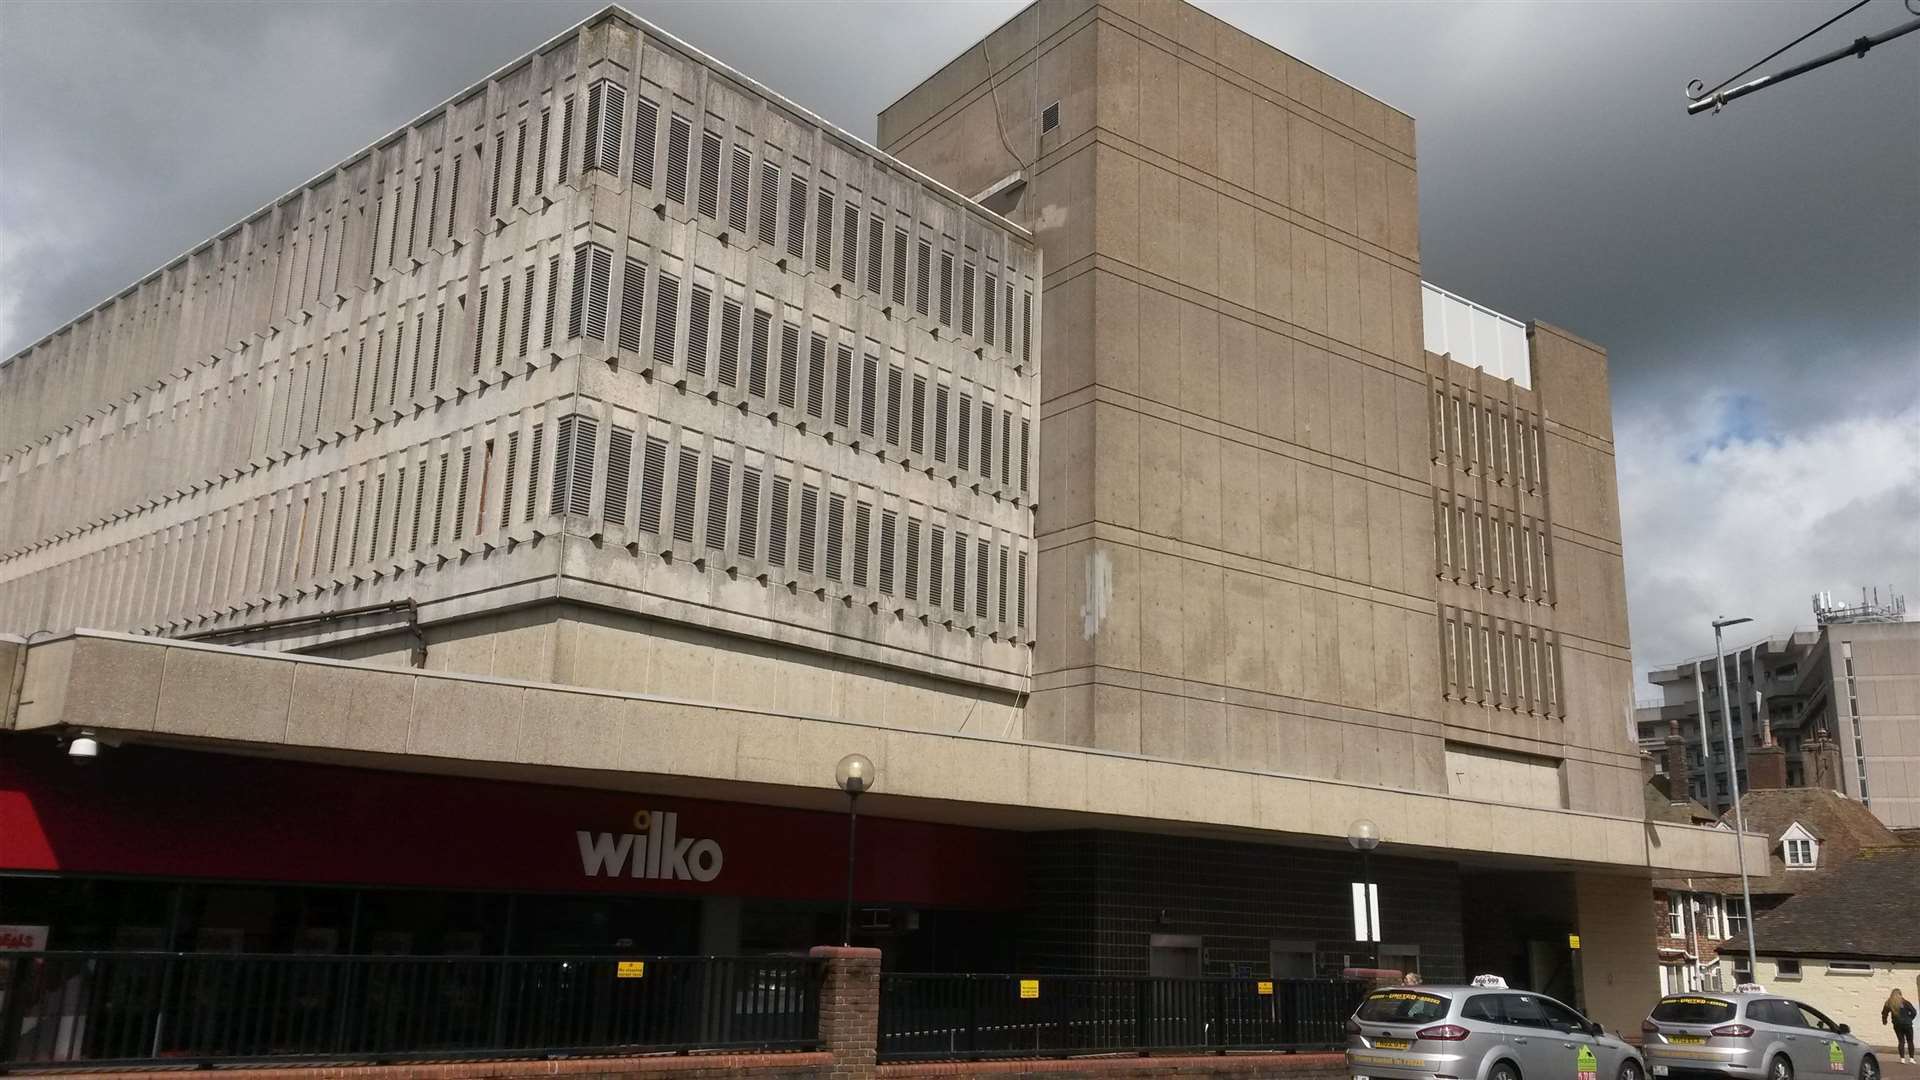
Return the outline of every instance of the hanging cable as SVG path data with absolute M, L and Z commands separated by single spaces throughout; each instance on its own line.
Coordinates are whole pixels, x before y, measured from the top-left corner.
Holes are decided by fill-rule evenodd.
M 1848 8 L 1760 60 L 1724 80 L 1710 90 L 1705 89 L 1703 81 L 1697 79 L 1690 81 L 1687 87 L 1687 97 L 1695 101 L 1721 90 L 1736 80 L 1775 58 L 1866 5 L 1871 0 L 1859 0 Z
M 1004 146 L 1021 170 L 1025 170 L 1027 165 L 1014 148 L 1006 132 L 1000 101 L 997 90 L 997 83 L 987 42 L 984 38 L 980 44 L 987 67 L 987 77 L 995 113 L 996 127 Z

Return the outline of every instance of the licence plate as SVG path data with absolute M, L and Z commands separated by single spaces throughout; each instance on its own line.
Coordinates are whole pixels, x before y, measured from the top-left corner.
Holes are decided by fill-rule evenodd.
M 1679 1045 L 1696 1045 L 1705 1044 L 1707 1040 L 1705 1036 L 1691 1035 L 1672 1035 L 1668 1037 L 1669 1043 Z
M 1660 1077 L 1668 1076 L 1670 1071 L 1669 1066 L 1662 1064 L 1653 1064 L 1651 1068 L 1653 1076 Z
M 1373 1043 L 1374 1049 L 1405 1050 L 1411 1049 L 1409 1040 L 1387 1039 L 1376 1039 Z

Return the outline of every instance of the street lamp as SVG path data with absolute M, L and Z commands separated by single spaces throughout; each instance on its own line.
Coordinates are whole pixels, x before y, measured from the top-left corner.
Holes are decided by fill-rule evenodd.
M 1730 619 L 1723 618 L 1712 621 L 1715 639 L 1715 651 L 1728 761 L 1729 792 L 1736 815 L 1736 852 L 1742 887 L 1749 960 L 1749 977 L 1757 976 L 1757 955 L 1753 926 L 1754 918 L 1748 874 L 1744 858 L 1744 815 L 1738 783 L 1737 764 L 1732 729 L 1732 710 L 1725 669 L 1722 636 L 1723 628 L 1751 622 L 1749 617 Z M 1703 746 L 1710 746 L 1710 741 L 1703 730 Z
M 843 945 L 850 945 L 854 889 L 855 847 L 857 820 L 857 798 L 872 788 L 877 777 L 877 771 L 872 761 L 864 755 L 856 752 L 846 755 L 838 762 L 835 772 L 837 786 L 848 795 L 849 821 L 845 904 L 843 912 Z
M 1381 840 L 1377 824 L 1365 818 L 1351 822 L 1347 835 L 1348 844 L 1361 854 L 1363 883 L 1359 905 L 1366 936 L 1370 944 L 1371 968 L 1377 972 L 1379 965 L 1379 938 L 1377 905 L 1370 866 L 1370 856 Z

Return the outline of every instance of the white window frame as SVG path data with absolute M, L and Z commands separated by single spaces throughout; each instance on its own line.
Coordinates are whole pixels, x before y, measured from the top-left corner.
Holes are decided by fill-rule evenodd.
M 1804 826 L 1794 821 L 1780 838 L 1784 865 L 1790 870 L 1806 870 L 1818 868 L 1819 842 Z
M 1667 895 L 1667 916 L 1668 936 L 1675 939 L 1685 939 L 1685 930 L 1684 908 L 1686 894 L 1670 891 Z

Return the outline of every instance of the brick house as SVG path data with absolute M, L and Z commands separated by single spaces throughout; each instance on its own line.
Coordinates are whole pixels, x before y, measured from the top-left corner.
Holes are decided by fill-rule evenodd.
M 1768 865 L 1750 867 L 1749 888 L 1755 915 L 1762 917 L 1844 869 L 1863 851 L 1899 845 L 1899 839 L 1862 804 L 1831 790 L 1808 788 L 1768 788 L 1742 794 L 1746 829 L 1768 836 Z M 1747 915 L 1739 877 L 1687 877 L 1654 878 L 1655 941 L 1663 993 L 1686 989 L 1729 988 L 1752 978 L 1744 947 L 1734 954 L 1730 945 L 1744 943 Z M 1704 810 L 1696 804 L 1668 804 L 1669 815 Z M 1720 818 L 1720 826 L 1734 828 L 1734 815 L 1730 812 Z M 1725 964 L 1719 959 L 1723 949 L 1730 951 Z

